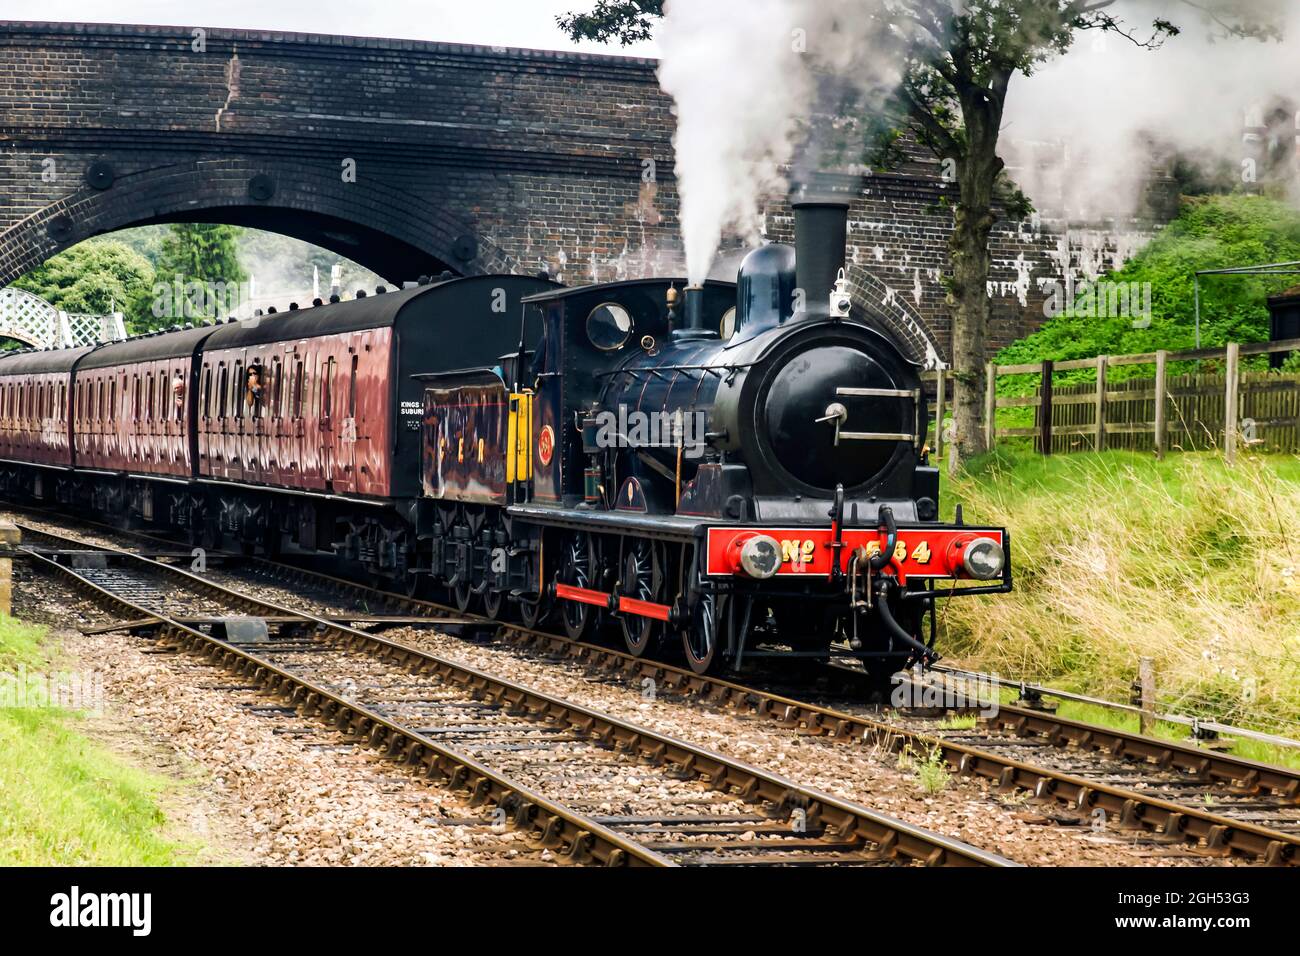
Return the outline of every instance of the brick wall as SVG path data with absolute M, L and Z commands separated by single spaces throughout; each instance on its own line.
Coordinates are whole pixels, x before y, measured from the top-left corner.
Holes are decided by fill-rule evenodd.
M 274 229 L 324 245 L 397 282 L 438 269 L 532 271 L 545 267 L 568 283 L 680 272 L 670 102 L 658 88 L 653 60 L 377 39 L 225 30 L 206 30 L 200 51 L 190 29 L 111 25 L 0 23 L 0 285 L 57 251 L 91 235 L 148 222 L 212 220 Z M 850 226 L 854 285 L 859 298 L 923 352 L 927 335 L 946 353 L 947 320 L 942 281 L 951 216 L 937 204 L 946 188 L 924 163 L 912 163 L 905 173 L 863 179 Z M 996 237 L 995 344 L 1013 340 L 1042 316 L 1038 281 L 1061 273 L 1061 263 L 1095 263 L 1134 244 L 1105 230 L 1073 235 L 1060 224 L 1000 227 Z M 775 201 L 767 212 L 769 236 L 788 239 L 789 209 Z M 344 161 L 355 162 L 356 182 L 343 182 Z M 87 181 L 93 168 L 112 180 Z

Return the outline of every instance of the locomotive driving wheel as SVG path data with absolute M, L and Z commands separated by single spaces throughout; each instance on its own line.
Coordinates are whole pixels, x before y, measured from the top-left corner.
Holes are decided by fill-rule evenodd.
M 594 543 L 588 533 L 571 532 L 565 536 L 560 556 L 560 569 L 557 576 L 558 583 L 586 589 L 592 588 L 597 572 L 597 560 Z M 560 615 L 567 635 L 574 640 L 583 640 L 595 629 L 599 616 L 599 610 L 592 605 L 568 599 L 560 601 Z
M 624 596 L 652 603 L 664 603 L 666 558 L 663 544 L 639 537 L 628 547 L 623 560 L 619 593 Z M 663 639 L 664 625 L 656 619 L 624 612 L 620 617 L 620 625 L 628 652 L 636 658 L 657 652 Z
M 682 631 L 683 649 L 688 665 L 693 672 L 702 675 L 717 673 L 723 669 L 732 634 L 735 628 L 734 614 L 735 602 L 728 596 L 705 592 L 698 601 L 687 625 Z

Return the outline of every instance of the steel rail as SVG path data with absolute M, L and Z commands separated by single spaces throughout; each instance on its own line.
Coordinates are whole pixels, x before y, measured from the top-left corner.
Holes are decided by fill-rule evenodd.
M 652 679 L 665 688 L 704 699 L 709 703 L 768 717 L 806 734 L 822 735 L 837 741 L 858 741 L 900 752 L 908 748 L 927 751 L 937 746 L 952 771 L 997 781 L 1002 788 L 1031 790 L 1037 799 L 1052 800 L 1086 813 L 1099 808 L 1119 820 L 1121 827 L 1144 830 L 1225 855 L 1235 855 L 1269 864 L 1300 865 L 1300 837 L 1130 789 L 1094 782 L 1061 770 L 1033 765 L 989 750 L 788 697 L 718 677 L 699 675 L 687 670 L 563 636 L 477 615 L 509 640 L 544 644 L 549 650 L 638 679 Z M 1201 749 L 1175 742 L 1067 719 L 1011 705 L 999 705 L 1000 726 L 1022 736 L 1033 736 L 1060 747 L 1074 747 L 1152 763 L 1157 768 L 1176 768 L 1204 780 L 1238 786 L 1246 792 L 1273 791 L 1286 805 L 1300 805 L 1300 771 Z M 374 588 L 314 570 L 254 557 L 253 561 L 276 577 L 323 582 L 338 591 L 371 598 L 378 595 L 402 608 L 471 617 L 441 604 Z
M 504 777 L 473 759 L 288 671 L 271 662 L 137 604 L 81 576 L 76 570 L 29 548 L 22 548 L 33 561 L 105 604 L 126 608 L 159 621 L 162 636 L 188 650 L 197 651 L 245 679 L 256 681 L 266 692 L 286 697 L 307 716 L 316 716 L 346 736 L 365 741 L 372 749 L 385 751 L 385 756 L 422 772 L 429 778 L 441 778 L 451 789 L 470 792 L 475 804 L 491 803 L 506 811 L 513 826 L 532 829 L 539 845 L 559 849 L 574 862 L 598 861 L 607 865 L 677 866 L 672 861 L 625 838 L 598 823 Z
M 939 749 L 952 771 L 997 781 L 1000 787 L 1029 789 L 1038 799 L 1051 800 L 1083 812 L 1101 809 L 1118 820 L 1121 827 L 1144 830 L 1221 855 L 1234 855 L 1272 865 L 1300 865 L 1300 836 L 1171 801 L 1137 790 L 1092 781 L 1065 771 L 1030 764 L 1002 754 L 869 718 L 798 700 L 717 677 L 700 675 L 671 665 L 508 622 L 478 616 L 512 641 L 541 643 L 549 650 L 638 679 L 651 679 L 664 688 L 702 698 L 707 702 L 769 718 L 807 734 L 823 735 L 833 740 L 869 743 L 895 751 Z M 1060 747 L 1070 746 L 1149 762 L 1157 769 L 1179 768 L 1211 783 L 1218 782 L 1257 792 L 1270 789 L 1287 805 L 1300 805 L 1300 771 L 1072 720 L 1009 705 L 999 705 L 999 725 L 1023 736 L 1034 736 Z M 322 581 L 341 591 L 372 597 L 378 594 L 398 606 L 466 617 L 454 608 L 369 587 L 317 571 L 256 559 L 267 571 L 282 578 Z
M 889 816 L 743 762 L 372 633 L 228 588 L 178 567 L 115 548 L 89 545 L 180 580 L 192 588 L 250 610 L 299 619 L 349 649 L 359 646 L 379 659 L 470 688 L 485 698 L 572 728 L 655 763 L 669 762 L 718 789 L 753 803 L 768 802 L 784 810 L 802 809 L 806 824 L 833 828 L 837 842 L 852 842 L 869 854 L 859 859 L 882 859 L 942 866 L 1015 866 L 1013 862 L 963 842 Z M 225 663 L 235 659 L 237 669 L 268 685 L 270 691 L 288 695 L 292 703 L 330 719 L 337 712 L 344 725 L 368 736 L 373 747 L 387 746 L 388 754 L 409 763 L 423 755 L 410 756 L 412 747 L 433 749 L 466 766 L 460 777 L 448 775 L 456 784 L 473 777 L 475 798 L 493 797 L 492 781 L 502 796 L 526 792 L 478 763 L 351 701 L 340 698 L 256 656 L 106 591 L 66 567 L 27 548 L 30 555 L 141 615 L 158 618 L 163 629 L 188 648 L 202 647 Z M 569 825 L 569 854 L 590 855 L 605 863 L 619 849 L 629 857 L 636 844 L 556 803 L 543 809 Z M 22 531 L 87 546 L 86 542 L 23 525 Z M 611 836 L 619 840 L 602 855 L 589 845 Z M 517 799 L 543 807 L 541 796 L 529 792 Z M 403 749 L 394 735 L 410 741 Z

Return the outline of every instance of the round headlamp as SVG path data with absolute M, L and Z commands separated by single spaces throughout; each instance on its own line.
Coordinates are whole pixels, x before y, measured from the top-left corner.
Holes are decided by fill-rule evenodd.
M 982 537 L 972 540 L 962 551 L 962 566 L 970 577 L 980 580 L 990 580 L 1001 576 L 1005 563 L 1005 554 L 1000 544 L 989 537 Z
M 768 579 L 776 574 L 782 563 L 780 547 L 777 541 L 769 535 L 757 534 L 745 541 L 740 550 L 740 564 L 745 573 L 756 579 Z

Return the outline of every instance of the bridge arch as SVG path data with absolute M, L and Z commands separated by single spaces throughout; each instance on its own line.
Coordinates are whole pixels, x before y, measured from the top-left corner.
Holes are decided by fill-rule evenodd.
M 217 222 L 258 228 L 306 240 L 350 259 L 395 283 L 448 269 L 459 274 L 521 271 L 521 264 L 465 218 L 423 196 L 391 186 L 379 175 L 352 182 L 301 165 L 240 158 L 203 159 L 138 170 L 115 178 L 103 189 L 88 184 L 40 209 L 6 231 L 0 253 L 0 285 L 11 281 L 55 254 L 87 238 L 135 226 L 174 222 Z
M 845 271 L 854 308 L 871 316 L 889 332 L 909 356 L 929 369 L 948 364 L 939 344 L 926 321 L 903 294 L 885 284 L 882 280 L 861 265 L 850 264 Z

